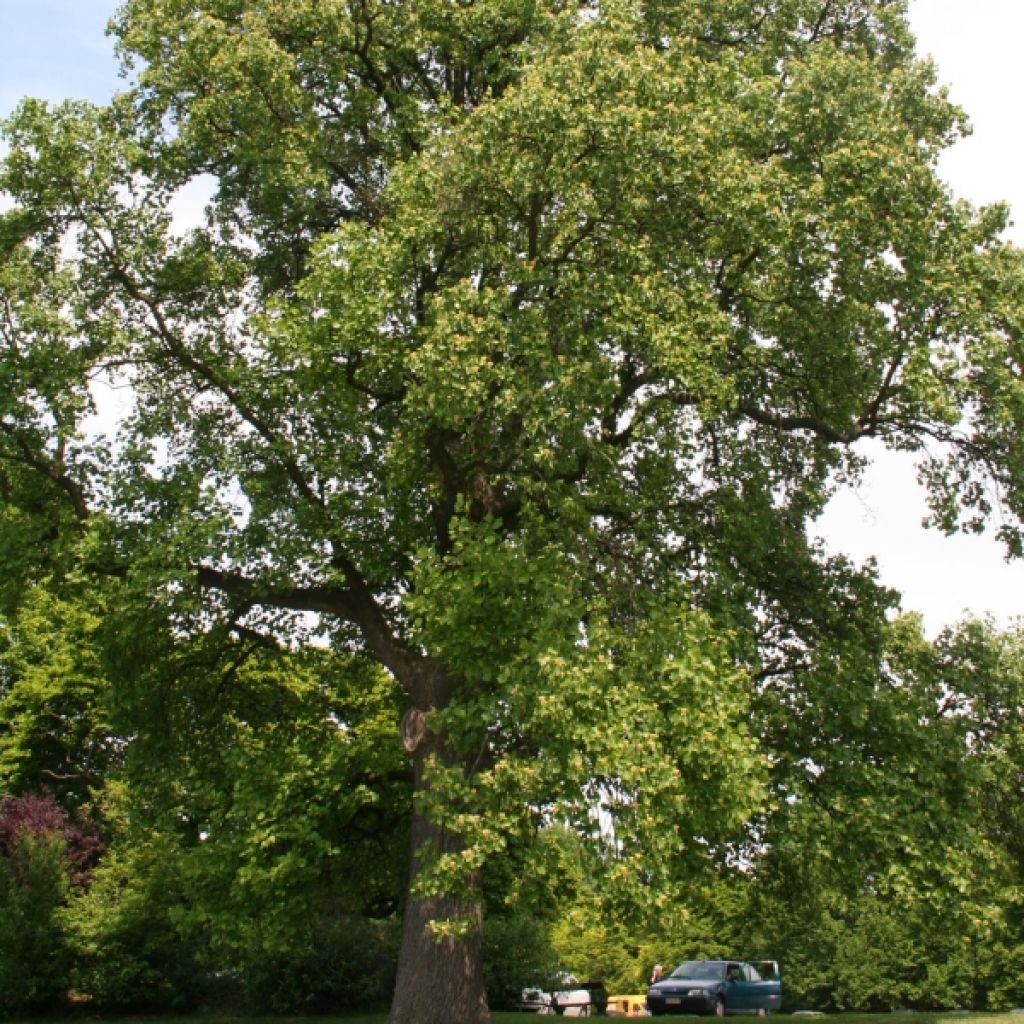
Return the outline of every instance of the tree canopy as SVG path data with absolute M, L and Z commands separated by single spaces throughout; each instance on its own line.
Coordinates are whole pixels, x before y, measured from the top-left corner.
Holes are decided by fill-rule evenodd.
M 964 129 L 964 117 L 936 87 L 933 68 L 915 57 L 901 0 L 510 1 L 126 0 L 112 24 L 129 83 L 108 107 L 26 100 L 6 123 L 0 187 L 11 203 L 0 217 L 0 489 L 8 580 L 74 571 L 114 581 L 181 635 L 302 657 L 307 644 L 369 657 L 389 672 L 402 692 L 402 735 L 414 775 L 412 874 L 392 1020 L 487 1020 L 479 953 L 481 871 L 516 837 L 554 819 L 568 822 L 603 846 L 610 895 L 628 901 L 713 858 L 761 802 L 772 766 L 749 723 L 752 706 L 798 706 L 815 684 L 836 695 L 895 601 L 872 577 L 807 540 L 807 526 L 863 466 L 865 438 L 918 453 L 937 528 L 980 530 L 994 513 L 1010 554 L 1022 551 L 1021 253 L 999 239 L 1007 211 L 957 203 L 936 175 L 936 158 Z M 202 223 L 182 227 L 172 215 L 182 188 L 200 180 L 212 193 Z M 102 396 L 120 388 L 128 409 L 112 423 Z M 851 695 L 854 724 L 873 695 Z M 418 998 L 429 975 L 438 1004 Z

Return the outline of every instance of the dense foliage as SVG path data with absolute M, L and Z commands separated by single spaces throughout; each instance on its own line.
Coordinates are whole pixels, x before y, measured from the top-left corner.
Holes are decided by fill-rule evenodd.
M 1004 1007 L 1020 1004 L 1024 937 L 1018 803 L 1024 769 L 1024 636 L 971 621 L 927 643 L 913 618 L 884 627 L 859 727 L 831 737 L 759 725 L 774 766 L 771 800 L 734 835 L 730 853 L 709 870 L 684 876 L 677 887 L 650 892 L 647 907 L 608 907 L 605 869 L 573 831 L 545 829 L 539 844 L 523 841 L 488 870 L 484 966 L 492 1006 L 513 1007 L 523 985 L 556 986 L 560 972 L 602 978 L 611 990 L 640 991 L 652 963 L 741 952 L 780 959 L 790 1007 L 854 1009 Z M 81 818 L 75 790 L 65 791 L 72 815 L 50 797 L 8 797 L 0 817 L 0 863 L 4 908 L 0 940 L 6 1011 L 52 1010 L 73 991 L 100 1009 L 129 1010 L 211 1007 L 286 1012 L 382 1006 L 394 981 L 410 778 L 387 743 L 391 686 L 381 676 L 374 701 L 357 665 L 335 674 L 329 695 L 326 662 L 311 676 L 281 677 L 268 662 L 225 666 L 181 647 L 173 664 L 174 707 L 206 710 L 199 720 L 161 721 L 168 704 L 121 707 L 122 724 L 137 715 L 127 757 L 92 790 L 91 813 L 104 827 Z M 224 685 L 224 670 L 232 672 L 234 699 L 200 702 L 191 687 Z M 86 661 L 98 653 L 81 640 L 77 616 L 62 617 Z M 336 723 L 343 706 L 350 719 L 341 744 Z M 89 692 L 108 692 L 111 679 L 97 675 Z M 75 693 L 81 681 L 74 672 L 63 681 Z M 22 777 L 11 771 L 4 785 L 17 789 Z M 207 743 L 230 730 L 231 742 Z
M 107 106 L 26 100 L 5 124 L 0 183 L 1 784 L 14 795 L 46 792 L 102 821 L 112 842 L 86 891 L 66 890 L 56 832 L 39 841 L 40 918 L 84 952 L 75 985 L 110 1004 L 198 1002 L 209 984 L 271 1009 L 378 998 L 389 984 L 394 918 L 402 916 L 391 1014 L 394 1023 L 487 1022 L 484 908 L 523 937 L 547 922 L 555 952 L 626 981 L 664 920 L 680 922 L 673 948 L 731 944 L 788 954 L 797 998 L 842 1006 L 928 999 L 908 921 L 932 922 L 1020 957 L 1020 640 L 972 625 L 928 645 L 872 575 L 808 541 L 808 528 L 837 488 L 857 479 L 871 442 L 918 454 L 937 528 L 981 529 L 993 513 L 1010 554 L 1022 552 L 1022 254 L 999 239 L 1007 213 L 954 202 L 934 166 L 964 124 L 914 53 L 901 0 L 578 0 L 125 0 L 113 22 L 127 88 Z M 873 989 L 863 988 L 863 951 L 888 940 L 892 954 Z M 212 197 L 202 217 L 183 224 L 174 210 L 198 186 Z M 348 972 L 324 977 L 321 950 L 337 950 Z M 933 986 L 962 1002 L 960 971 Z M 1015 998 L 1002 974 L 981 997 Z M 940 943 L 924 959 L 959 963 Z

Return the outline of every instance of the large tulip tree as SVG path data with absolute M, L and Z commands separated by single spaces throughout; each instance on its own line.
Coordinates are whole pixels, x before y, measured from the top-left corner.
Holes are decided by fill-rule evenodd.
M 918 453 L 938 527 L 976 529 L 996 509 L 1010 551 L 1020 550 L 1022 396 L 1019 253 L 998 241 L 1006 213 L 956 203 L 936 175 L 936 158 L 964 126 L 914 52 L 901 0 L 126 0 L 112 23 L 127 86 L 108 107 L 25 101 L 6 124 L 0 251 L 0 468 L 9 569 L 31 573 L 34 544 L 76 544 L 84 571 L 126 578 L 169 611 L 182 634 L 224 628 L 291 647 L 313 642 L 362 652 L 392 673 L 408 703 L 393 742 L 405 742 L 415 781 L 408 894 L 393 1024 L 488 1020 L 479 956 L 482 875 L 509 840 L 558 819 L 599 845 L 609 898 L 657 900 L 675 873 L 714 855 L 756 803 L 764 766 L 746 710 L 754 688 L 812 650 L 825 622 L 874 589 L 870 578 L 807 542 L 807 526 L 879 445 Z M 181 221 L 183 196 L 209 193 L 204 217 Z

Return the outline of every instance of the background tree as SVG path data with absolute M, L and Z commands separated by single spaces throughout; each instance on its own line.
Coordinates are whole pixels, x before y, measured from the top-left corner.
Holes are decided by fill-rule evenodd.
M 558 819 L 603 845 L 610 898 L 638 898 L 718 855 L 761 796 L 762 757 L 744 724 L 759 681 L 825 663 L 826 626 L 870 590 L 870 578 L 824 558 L 805 533 L 835 487 L 857 476 L 863 438 L 920 453 L 936 526 L 981 528 L 996 495 L 1008 549 L 1021 550 L 1020 253 L 998 242 L 1006 211 L 955 204 L 935 176 L 935 159 L 963 125 L 913 51 L 901 4 L 889 0 L 571 4 L 499 0 L 240 4 L 237 0 L 127 0 L 114 22 L 121 56 L 138 74 L 110 108 L 25 102 L 9 123 L 1 186 L 13 203 L 0 222 L 0 289 L 4 298 L 0 445 L 17 524 L 42 500 L 57 538 L 88 536 L 91 567 L 120 575 L 161 608 L 180 636 L 261 638 L 295 651 L 316 637 L 372 657 L 394 677 L 408 709 L 401 729 L 413 770 L 412 866 L 392 1020 L 487 1020 L 480 955 L 481 880 L 486 864 L 526 829 Z M 134 404 L 111 436 L 85 437 L 95 378 L 130 385 Z M 182 233 L 167 212 L 179 187 L 204 176 L 214 192 L 203 225 Z
M 311 1010 L 341 1003 L 383 1003 L 393 978 L 394 919 L 402 899 L 410 781 L 399 745 L 381 742 L 392 735 L 396 716 L 394 683 L 374 666 L 312 648 L 297 656 L 254 637 L 238 638 L 216 629 L 195 640 L 176 635 L 154 611 L 127 598 L 116 619 L 117 640 L 104 655 L 118 697 L 116 712 L 120 727 L 130 736 L 123 771 L 111 782 L 106 811 L 116 838 L 90 889 L 72 905 L 68 924 L 78 949 L 78 985 L 104 1007 L 126 1010 L 233 1004 L 255 1010 Z
M 982 622 L 966 622 L 927 642 L 915 617 L 903 617 L 875 631 L 873 645 L 844 650 L 841 627 L 834 632 L 836 657 L 772 686 L 786 691 L 787 701 L 769 700 L 772 716 L 767 735 L 775 749 L 774 794 L 763 818 L 751 822 L 749 901 L 738 914 L 745 945 L 774 948 L 786 964 L 787 988 L 796 1004 L 845 1009 L 972 1007 L 1003 1008 L 1015 999 L 995 976 L 1008 978 L 996 961 L 1012 961 L 1020 926 L 1018 891 L 1020 877 L 1012 839 L 997 823 L 1015 816 L 1016 795 L 1005 815 L 992 805 L 1015 771 L 1002 759 L 1019 734 L 1019 630 L 999 634 Z M 871 635 L 862 625 L 853 630 L 862 640 Z

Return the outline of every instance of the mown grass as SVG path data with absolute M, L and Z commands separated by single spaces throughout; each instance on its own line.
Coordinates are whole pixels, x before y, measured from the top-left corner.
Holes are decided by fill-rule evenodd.
M 209 1014 L 155 1016 L 103 1016 L 83 1012 L 61 1017 L 7 1019 L 3 1024 L 386 1024 L 387 1012 L 298 1017 L 246 1017 Z M 884 1021 L 917 1024 L 1024 1024 L 1024 1013 L 915 1013 L 911 1014 L 883 1013 L 876 1014 L 854 1013 L 830 1014 L 823 1017 L 795 1017 L 784 1012 L 772 1016 L 782 1024 L 879 1024 Z M 554 1018 L 533 1013 L 495 1012 L 493 1018 L 494 1024 L 540 1024 L 569 1018 Z M 714 1018 L 682 1015 L 658 1019 L 667 1024 L 706 1024 Z M 739 1022 L 758 1018 L 738 1017 Z M 450 1024 L 461 1024 L 454 1017 Z M 609 1024 L 618 1018 L 608 1017 Z
M 888 1020 L 895 1024 L 959 1024 L 1024 1024 L 1024 1015 L 1004 1013 L 999 1014 L 987 1013 L 916 1013 L 905 1015 L 890 1013 L 852 1013 L 832 1014 L 816 1018 L 796 1017 L 783 1013 L 771 1016 L 779 1019 L 779 1024 L 878 1024 Z M 304 1018 L 291 1019 L 287 1021 L 256 1018 L 208 1021 L 204 1018 L 201 1022 L 194 1018 L 181 1018 L 175 1024 L 386 1024 L 387 1013 L 348 1016 Z M 535 1024 L 574 1019 L 538 1015 L 534 1013 L 496 1012 L 492 1015 L 494 1024 Z M 706 1024 L 714 1018 L 686 1015 L 656 1018 L 664 1024 Z M 730 1018 L 737 1021 L 754 1021 L 759 1018 L 741 1016 Z M 624 1018 L 605 1017 L 609 1024 Z M 114 1021 L 105 1021 L 101 1024 L 119 1024 Z M 460 1024 L 454 1018 L 450 1024 Z

